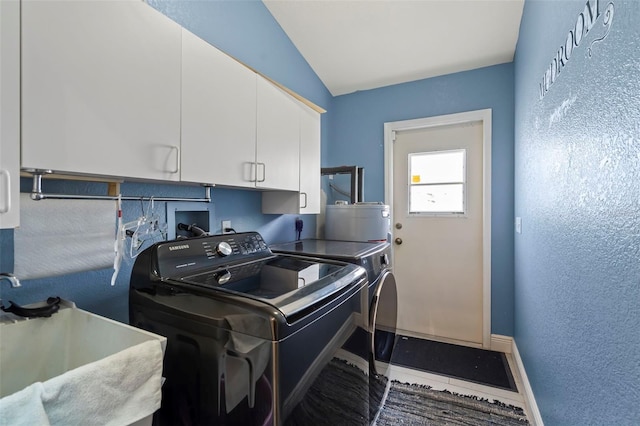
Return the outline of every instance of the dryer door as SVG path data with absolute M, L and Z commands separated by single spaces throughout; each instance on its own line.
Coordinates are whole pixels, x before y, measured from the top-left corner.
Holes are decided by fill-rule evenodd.
M 389 383 L 389 368 L 396 337 L 397 303 L 396 283 L 394 275 L 390 271 L 386 271 L 381 276 L 372 300 L 370 310 L 370 339 L 371 343 L 370 354 L 369 397 L 370 424 L 375 424 L 376 419 L 383 402 L 385 393 Z
M 395 277 L 390 271 L 386 271 L 382 276 L 371 304 L 371 329 L 373 334 L 371 351 L 374 363 L 375 374 L 386 375 L 395 343 L 397 314 L 397 294 Z

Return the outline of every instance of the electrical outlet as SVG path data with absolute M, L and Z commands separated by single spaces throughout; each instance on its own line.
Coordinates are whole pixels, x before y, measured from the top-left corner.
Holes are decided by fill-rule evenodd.
M 222 230 L 221 228 L 222 234 L 226 234 L 231 232 L 225 231 L 227 228 L 231 228 L 231 221 L 229 220 L 223 220 L 222 223 Z

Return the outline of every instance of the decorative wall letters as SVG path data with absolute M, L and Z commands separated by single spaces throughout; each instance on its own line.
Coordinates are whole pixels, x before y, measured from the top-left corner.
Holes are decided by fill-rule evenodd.
M 595 25 L 601 15 L 599 5 L 599 0 L 588 0 L 582 12 L 578 15 L 574 26 L 568 33 L 564 43 L 559 48 L 551 62 L 543 75 L 539 92 L 540 100 L 542 100 L 559 75 L 561 71 L 571 58 L 574 49 L 580 45 L 590 31 Z M 592 49 L 594 44 L 603 40 L 607 37 L 613 17 L 614 11 L 614 5 L 611 1 L 605 10 L 603 24 L 606 29 L 604 35 L 592 41 L 587 50 L 588 57 L 592 57 Z

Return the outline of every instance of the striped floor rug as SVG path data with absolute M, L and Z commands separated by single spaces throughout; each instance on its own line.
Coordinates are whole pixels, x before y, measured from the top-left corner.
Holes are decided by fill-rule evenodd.
M 498 401 L 491 402 L 473 397 L 457 395 L 446 391 L 436 391 L 426 386 L 406 384 L 394 381 L 391 385 L 386 401 L 380 412 L 376 425 L 381 426 L 415 425 L 491 425 L 520 426 L 529 424 L 522 409 L 504 404 Z

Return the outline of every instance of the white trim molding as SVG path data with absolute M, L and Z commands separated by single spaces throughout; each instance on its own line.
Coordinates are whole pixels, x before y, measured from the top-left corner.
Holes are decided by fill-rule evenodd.
M 439 116 L 408 120 L 384 123 L 384 162 L 385 184 L 385 204 L 393 206 L 393 144 L 395 140 L 395 133 L 399 131 L 441 126 L 481 121 L 483 125 L 483 266 L 483 332 L 482 347 L 486 349 L 491 348 L 491 156 L 492 134 L 492 109 L 487 109 L 479 110 Z M 390 223 L 394 223 L 393 216 Z
M 507 338 L 511 340 L 511 355 L 516 363 L 517 371 L 519 375 L 523 389 L 520 390 L 524 398 L 529 419 L 532 426 L 544 426 L 542 418 L 535 399 L 534 394 L 526 373 L 523 362 L 521 358 L 516 344 L 514 339 L 508 336 Z M 505 337 L 507 336 L 500 336 Z
M 501 335 L 493 334 L 491 336 L 491 344 L 490 349 L 494 351 L 505 353 L 509 354 L 512 353 L 513 337 Z

